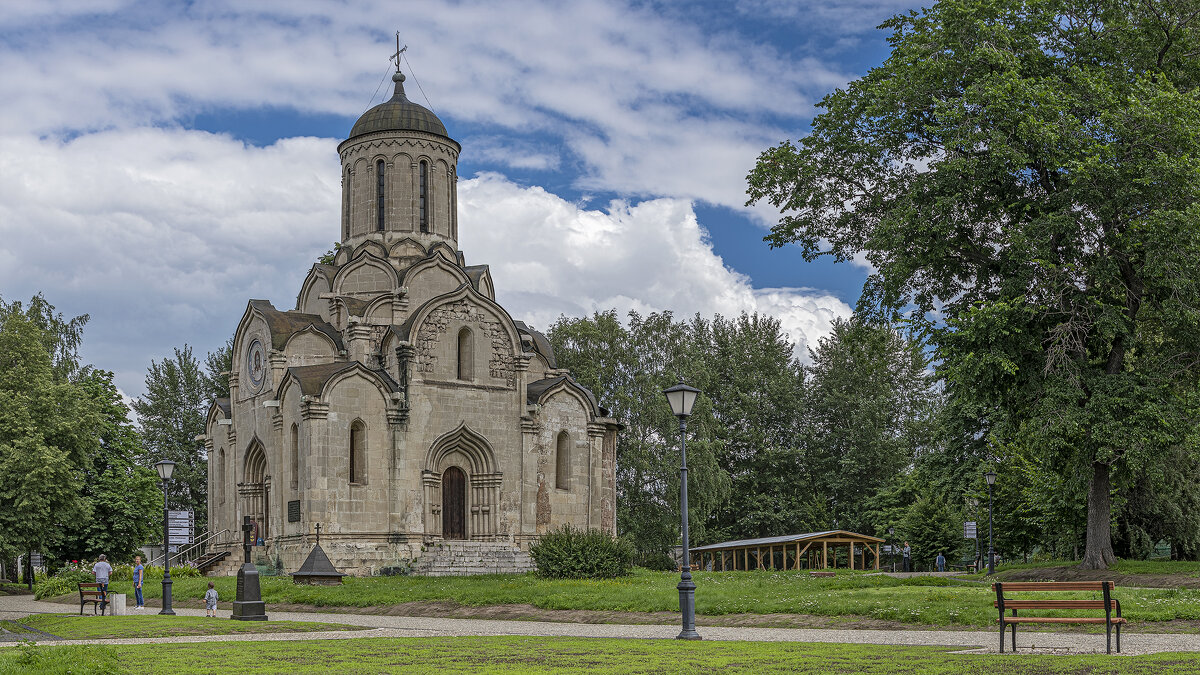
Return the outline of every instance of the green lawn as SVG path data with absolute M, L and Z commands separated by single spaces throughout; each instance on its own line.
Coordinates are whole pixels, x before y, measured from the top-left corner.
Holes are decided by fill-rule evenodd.
M 514 637 L 469 637 L 461 638 L 417 638 L 112 646 L 49 646 L 0 648 L 0 673 L 205 673 L 228 672 L 281 673 L 425 673 L 434 672 L 539 673 L 594 672 L 617 673 L 780 673 L 822 675 L 860 673 L 871 675 L 958 675 L 962 673 L 1006 675 L 1127 674 L 1148 675 L 1195 673 L 1200 667 L 1200 654 L 1163 654 L 1137 657 L 1032 655 L 951 655 L 944 648 L 794 643 L 729 642 L 682 642 L 671 640 L 637 640 Z
M 214 619 L 201 617 L 163 616 L 149 614 L 126 616 L 35 615 L 13 622 L 0 622 L 15 632 L 21 629 L 13 624 L 18 623 L 65 639 L 141 638 L 192 635 L 214 635 L 359 630 L 363 627 L 334 623 L 286 621 L 233 621 L 227 618 Z
M 696 610 L 701 615 L 793 613 L 833 617 L 864 617 L 924 625 L 990 627 L 995 623 L 994 596 L 987 585 L 926 576 L 901 580 L 879 575 L 841 574 L 832 578 L 813 578 L 802 572 L 701 572 L 694 574 L 697 585 Z M 496 575 L 465 577 L 397 577 L 347 578 L 342 586 L 330 587 L 294 585 L 288 577 L 262 577 L 262 591 L 267 604 L 293 603 L 327 608 L 385 606 L 414 601 L 451 601 L 468 606 L 527 604 L 540 608 L 643 612 L 678 611 L 677 574 L 640 570 L 630 577 L 605 581 L 545 580 L 531 575 Z M 1115 596 L 1123 603 L 1124 615 L 1132 621 L 1200 620 L 1200 590 L 1119 588 Z M 180 605 L 188 599 L 198 602 L 210 579 L 188 577 L 174 582 L 174 596 Z M 215 579 L 223 604 L 234 597 L 235 578 Z M 130 592 L 129 581 L 112 584 L 113 592 Z M 146 584 L 146 597 L 158 597 L 160 585 Z M 1085 593 L 1052 597 L 1089 598 Z

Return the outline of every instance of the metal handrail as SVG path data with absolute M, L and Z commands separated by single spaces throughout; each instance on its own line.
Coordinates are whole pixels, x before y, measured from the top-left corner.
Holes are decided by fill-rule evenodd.
M 177 560 L 177 564 L 189 562 L 203 555 L 205 549 L 208 542 L 218 538 L 229 534 L 229 529 L 227 528 L 216 532 L 207 531 L 203 533 L 190 544 L 182 548 L 174 554 Z M 164 551 L 163 555 L 157 557 L 147 563 L 153 565 L 162 565 L 168 552 Z

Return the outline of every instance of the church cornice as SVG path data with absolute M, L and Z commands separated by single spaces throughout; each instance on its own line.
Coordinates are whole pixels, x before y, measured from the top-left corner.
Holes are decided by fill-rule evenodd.
M 351 153 L 383 149 L 391 147 L 408 147 L 426 149 L 446 149 L 456 162 L 461 151 L 461 145 L 452 139 L 425 132 L 384 130 L 375 132 L 343 141 L 338 147 L 338 153 L 344 164 Z

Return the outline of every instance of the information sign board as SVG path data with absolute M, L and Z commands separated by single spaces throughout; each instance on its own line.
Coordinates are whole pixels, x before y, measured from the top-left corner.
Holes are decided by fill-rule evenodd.
M 977 539 L 977 523 L 974 521 L 968 521 L 964 523 L 964 539 Z

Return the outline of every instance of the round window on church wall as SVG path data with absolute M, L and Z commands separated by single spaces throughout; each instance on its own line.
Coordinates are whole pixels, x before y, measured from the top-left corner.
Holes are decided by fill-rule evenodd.
M 251 385 L 254 390 L 258 390 L 262 385 L 265 379 L 266 358 L 265 351 L 261 342 L 257 338 L 250 343 L 247 352 L 247 369 Z

